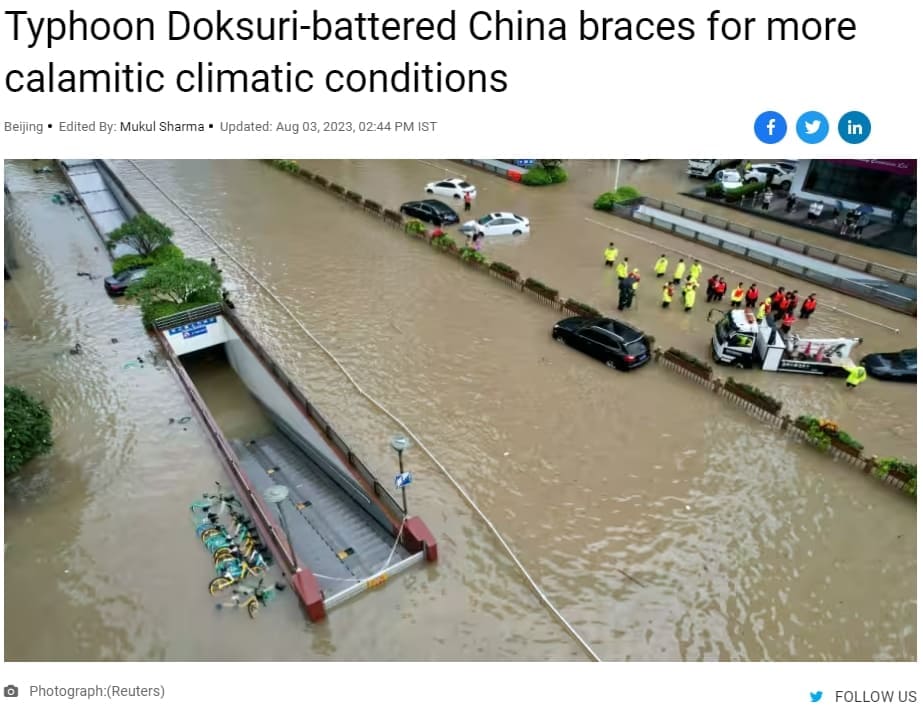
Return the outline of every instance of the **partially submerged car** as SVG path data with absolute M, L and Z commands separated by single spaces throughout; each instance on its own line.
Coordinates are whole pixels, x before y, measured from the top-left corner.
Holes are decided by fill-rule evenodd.
M 891 353 L 871 353 L 861 359 L 860 364 L 870 376 L 883 380 L 907 382 L 916 382 L 917 372 L 917 349 L 913 348 Z
M 614 319 L 604 318 L 569 317 L 558 322 L 553 326 L 552 335 L 554 339 L 579 350 L 603 362 L 612 369 L 628 370 L 639 367 L 650 361 L 651 351 L 646 337 L 643 332 L 628 324 Z
M 111 296 L 119 296 L 124 295 L 127 289 L 133 284 L 143 279 L 147 272 L 147 268 L 136 268 L 123 271 L 117 275 L 113 275 L 105 278 L 104 285 L 106 292 Z

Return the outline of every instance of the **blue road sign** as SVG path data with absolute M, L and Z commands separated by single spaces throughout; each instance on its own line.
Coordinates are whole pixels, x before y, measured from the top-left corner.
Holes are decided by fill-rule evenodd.
M 409 486 L 412 482 L 413 478 L 411 472 L 408 471 L 395 476 L 395 487 L 399 489 Z

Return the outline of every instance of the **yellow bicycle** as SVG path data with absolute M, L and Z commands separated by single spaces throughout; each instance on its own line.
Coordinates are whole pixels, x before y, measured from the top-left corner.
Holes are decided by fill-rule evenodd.
M 213 596 L 239 582 L 249 576 L 260 577 L 264 575 L 265 571 L 265 567 L 261 565 L 251 565 L 245 559 L 231 564 L 226 568 L 225 573 L 212 579 L 209 584 L 209 592 Z

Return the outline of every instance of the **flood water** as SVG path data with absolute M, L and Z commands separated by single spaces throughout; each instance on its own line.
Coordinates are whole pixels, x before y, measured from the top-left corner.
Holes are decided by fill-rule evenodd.
M 362 386 L 408 424 L 486 512 L 564 615 L 605 659 L 915 660 L 916 654 L 916 559 L 915 504 L 860 473 L 782 437 L 704 390 L 654 365 L 626 375 L 614 372 L 550 341 L 554 312 L 440 255 L 308 185 L 257 162 L 146 161 L 138 165 L 289 308 L 344 364 Z M 537 602 L 485 529 L 431 461 L 415 448 L 407 456 L 416 480 L 409 495 L 410 509 L 424 518 L 441 544 L 438 567 L 402 576 L 392 586 L 335 611 L 323 628 L 294 623 L 271 640 L 299 657 L 579 658 L 580 652 Z M 147 209 L 174 228 L 178 244 L 196 257 L 217 257 L 234 288 L 239 314 L 370 467 L 386 476 L 395 464 L 386 442 L 396 425 L 360 395 L 292 320 L 130 163 L 122 160 L 115 167 Z M 604 189 L 575 178 L 569 192 L 535 191 L 478 173 L 472 176 L 481 190 L 476 210 L 519 210 L 533 219 L 534 233 L 518 246 L 490 245 L 487 252 L 583 301 L 612 303 L 615 287 L 598 262 L 612 232 L 585 222 L 587 199 Z M 791 410 L 835 417 L 875 452 L 916 458 L 914 387 L 870 382 L 847 398 L 841 382 L 753 372 Z M 453 163 L 337 161 L 307 165 L 390 206 L 422 195 L 422 187 Z M 894 350 L 914 338 L 913 320 L 823 291 L 820 300 L 907 330 L 898 336 L 840 314 L 819 311 L 810 325 L 814 333 L 850 332 L 867 338 L 862 350 Z M 629 317 L 658 337 L 659 344 L 680 346 L 704 356 L 710 331 L 704 308 L 694 316 L 658 310 L 659 294 L 642 283 L 641 305 Z M 621 248 L 649 268 L 661 248 L 624 234 Z M 695 255 L 773 282 L 779 277 L 705 249 Z M 227 387 L 218 376 L 195 378 L 219 416 Z M 655 241 L 665 235 L 613 220 L 615 227 Z M 201 629 L 222 635 L 226 626 L 203 614 Z M 173 504 L 180 514 L 192 489 Z
M 284 301 L 343 362 L 365 388 L 407 422 L 482 506 L 562 612 L 606 659 L 916 659 L 915 507 L 891 490 L 779 436 L 693 385 L 653 366 L 619 375 L 549 341 L 554 313 L 449 261 L 322 194 L 255 162 L 177 162 L 141 165 Z M 410 494 L 411 510 L 425 518 L 440 542 L 440 562 L 334 611 L 325 625 L 307 625 L 288 594 L 257 621 L 215 612 L 206 590 L 209 566 L 188 522 L 188 503 L 223 474 L 195 418 L 183 428 L 167 421 L 193 414 L 170 373 L 147 353 L 154 349 L 130 304 L 109 302 L 99 282 L 76 277 L 75 272 L 107 273 L 108 263 L 79 208 L 51 205 L 50 194 L 63 187 L 55 175 L 36 175 L 26 162 L 7 164 L 6 231 L 21 267 L 6 286 L 5 378 L 48 400 L 55 420 L 56 450 L 5 484 L 6 652 L 9 659 L 86 658 L 580 658 L 580 652 L 534 598 L 483 526 L 419 449 L 407 454 L 416 479 Z M 240 314 L 361 457 L 386 477 L 394 463 L 386 441 L 396 426 L 355 392 L 290 319 L 127 162 L 118 169 L 149 210 L 176 230 L 178 244 L 199 257 L 217 256 L 235 287 Z M 232 370 L 192 365 L 192 375 L 229 436 L 266 424 L 258 408 L 234 383 Z M 794 376 L 793 389 L 824 382 Z M 143 368 L 126 365 L 140 354 L 147 362 Z M 66 354 L 78 339 L 85 354 Z M 916 441 L 894 432 L 912 451 Z

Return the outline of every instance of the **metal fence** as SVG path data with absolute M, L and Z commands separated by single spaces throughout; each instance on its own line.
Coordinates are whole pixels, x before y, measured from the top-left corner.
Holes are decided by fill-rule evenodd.
M 221 304 L 217 303 L 213 303 L 180 312 L 176 314 L 165 316 L 154 320 L 153 324 L 156 329 L 162 330 L 193 323 L 212 316 L 223 314 L 223 308 Z

